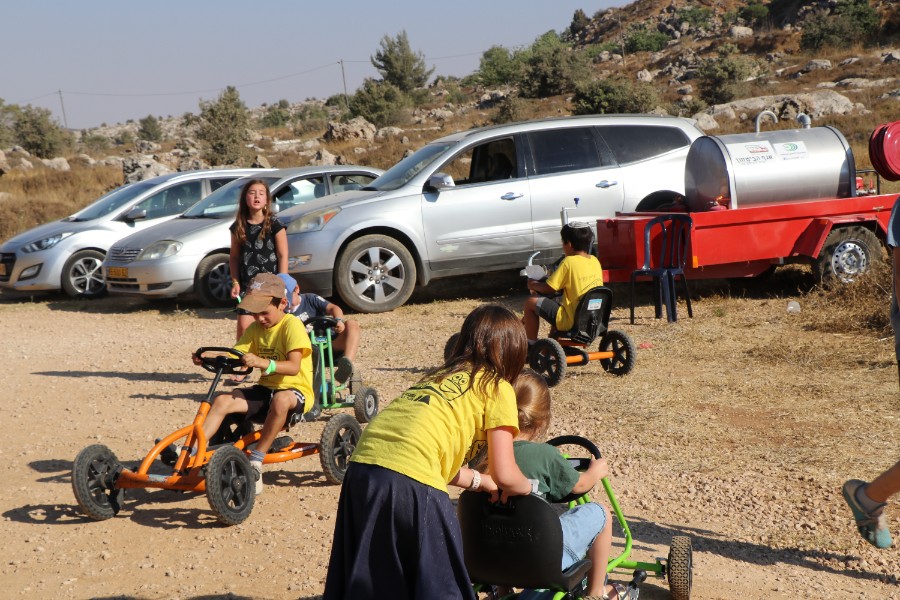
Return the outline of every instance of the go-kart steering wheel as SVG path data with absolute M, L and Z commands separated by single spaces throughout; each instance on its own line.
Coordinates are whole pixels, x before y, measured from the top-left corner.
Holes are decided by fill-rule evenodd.
M 325 329 L 332 329 L 336 328 L 338 322 L 336 318 L 331 316 L 324 315 L 309 318 L 305 323 L 307 326 L 311 326 L 316 333 L 323 336 Z
M 567 445 L 571 445 L 578 446 L 588 451 L 593 458 L 597 459 L 601 458 L 601 453 L 594 443 L 580 436 L 574 435 L 564 435 L 552 439 L 547 442 L 550 445 L 557 447 Z M 567 457 L 567 459 L 577 471 L 582 472 L 586 471 L 591 462 L 591 458 L 587 457 Z M 560 502 L 566 503 L 574 501 L 581 497 L 583 494 L 570 493 L 569 495 L 561 499 Z
M 242 375 L 246 375 L 252 372 L 253 368 L 245 365 L 240 361 L 244 353 L 233 348 L 225 347 L 201 347 L 196 350 L 194 354 L 201 360 L 201 366 L 206 370 L 213 373 L 221 372 L 225 374 Z M 221 353 L 214 356 L 203 356 L 209 352 L 214 352 L 230 354 L 232 356 L 223 356 Z

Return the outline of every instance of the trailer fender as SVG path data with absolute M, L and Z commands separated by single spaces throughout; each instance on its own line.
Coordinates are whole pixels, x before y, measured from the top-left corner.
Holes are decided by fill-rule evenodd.
M 877 219 L 870 215 L 841 215 L 843 216 L 814 218 L 800 235 L 794 245 L 791 256 L 796 257 L 802 257 L 817 258 L 821 252 L 828 236 L 833 229 L 850 225 L 864 227 L 878 234 L 882 229 Z

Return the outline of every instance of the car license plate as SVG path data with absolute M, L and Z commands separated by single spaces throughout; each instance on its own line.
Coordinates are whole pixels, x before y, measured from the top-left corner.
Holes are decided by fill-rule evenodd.
M 109 267 L 107 270 L 107 277 L 115 279 L 123 279 L 128 277 L 128 268 L 124 267 Z
M 0 263 L 0 276 L 5 276 L 7 275 L 6 264 L 2 263 Z

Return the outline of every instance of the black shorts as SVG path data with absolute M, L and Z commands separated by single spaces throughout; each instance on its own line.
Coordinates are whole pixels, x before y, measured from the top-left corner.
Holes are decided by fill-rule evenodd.
M 239 390 L 247 401 L 249 406 L 245 419 L 253 420 L 255 422 L 263 422 L 267 414 L 270 407 L 272 398 L 277 391 L 291 391 L 294 393 L 297 403 L 288 413 L 286 422 L 290 422 L 291 417 L 295 413 L 302 415 L 305 404 L 305 396 L 298 390 L 291 388 L 288 390 L 274 390 L 258 384 L 248 388 L 239 388 Z
M 545 296 L 538 298 L 536 305 L 538 315 L 553 326 L 555 327 L 557 314 L 560 309 L 560 304 L 553 298 Z

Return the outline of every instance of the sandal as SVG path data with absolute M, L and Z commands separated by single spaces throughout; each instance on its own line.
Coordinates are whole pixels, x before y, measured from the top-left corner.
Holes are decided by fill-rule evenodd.
M 608 592 L 599 597 L 591 596 L 584 597 L 584 600 L 626 600 L 628 597 L 628 589 L 623 584 L 617 583 L 607 583 L 607 585 L 612 587 L 614 591 L 615 596 L 610 596 Z

